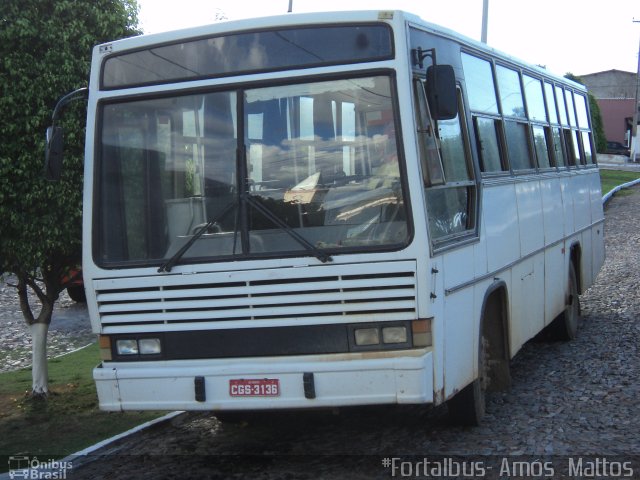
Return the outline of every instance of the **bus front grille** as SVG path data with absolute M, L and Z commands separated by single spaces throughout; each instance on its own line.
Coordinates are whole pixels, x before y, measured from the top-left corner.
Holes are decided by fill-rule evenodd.
M 389 263 L 314 267 L 305 269 L 280 269 L 240 272 L 228 272 L 94 280 L 99 315 L 104 333 L 159 331 L 174 331 L 196 329 L 249 328 L 259 326 L 276 326 L 411 320 L 417 318 L 415 262 L 395 262 Z

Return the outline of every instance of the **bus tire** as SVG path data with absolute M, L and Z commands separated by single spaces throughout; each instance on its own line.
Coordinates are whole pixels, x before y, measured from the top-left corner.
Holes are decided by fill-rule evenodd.
M 549 333 L 552 340 L 568 341 L 576 338 L 580 316 L 580 305 L 577 273 L 572 261 L 569 266 L 568 283 L 567 298 L 564 311 L 555 319 L 550 326 Z
M 484 336 L 480 340 L 478 359 L 478 377 L 476 379 L 447 401 L 447 405 L 449 412 L 449 417 L 452 424 L 464 426 L 479 426 L 484 415 L 486 408 L 486 403 L 485 394 L 488 384 L 488 372 L 487 341 Z

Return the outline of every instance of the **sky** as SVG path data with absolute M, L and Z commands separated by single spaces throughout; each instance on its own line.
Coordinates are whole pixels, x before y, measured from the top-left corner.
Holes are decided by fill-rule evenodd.
M 568 72 L 579 75 L 614 69 L 632 72 L 637 72 L 640 37 L 640 0 L 489 0 L 488 45 L 533 64 L 542 65 L 554 73 L 562 75 Z M 370 9 L 401 9 L 416 14 L 425 20 L 441 25 L 480 41 L 483 0 L 239 0 L 138 0 L 140 25 L 145 33 L 157 33 L 213 23 L 222 17 L 232 20 L 272 15 L 286 14 L 291 1 L 293 13 Z

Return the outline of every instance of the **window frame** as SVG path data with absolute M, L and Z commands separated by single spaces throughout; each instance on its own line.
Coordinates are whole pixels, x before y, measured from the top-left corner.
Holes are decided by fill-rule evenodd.
M 544 82 L 543 80 L 526 72 L 523 72 L 522 76 L 524 100 L 525 102 L 527 117 L 532 124 L 549 124 L 549 114 L 546 100 L 545 102 Z M 529 97 L 526 91 L 534 91 L 530 88 L 526 88 L 533 83 L 525 80 L 529 79 L 536 83 L 539 89 L 536 89 L 536 96 L 538 91 L 542 102 L 543 118 L 533 117 L 532 111 L 535 110 L 530 106 L 534 104 L 534 102 L 529 100 Z M 539 104 L 535 111 L 539 113 Z
M 104 182 L 101 172 L 102 166 L 108 164 L 103 151 L 104 143 L 100 136 L 105 124 L 104 111 L 108 106 L 175 98 L 230 92 L 237 94 L 235 101 L 235 111 L 238 119 L 235 129 L 239 136 L 235 139 L 236 145 L 244 143 L 245 121 L 243 117 L 245 110 L 244 92 L 249 90 L 245 87 L 236 85 L 226 90 L 216 88 L 175 90 L 167 91 L 160 95 L 156 92 L 135 97 L 125 96 L 114 96 L 101 100 L 97 106 L 98 113 L 96 129 L 99 141 L 95 143 L 95 164 L 93 180 L 92 253 L 95 264 L 104 269 L 125 268 L 141 268 L 158 267 L 167 257 L 148 259 L 103 259 L 105 250 L 102 238 L 104 215 L 100 208 L 103 201 Z M 369 70 L 343 72 L 340 76 L 333 74 L 318 76 L 312 80 L 306 77 L 302 83 L 327 82 L 338 80 L 382 76 L 388 78 L 394 124 L 397 128 L 398 147 L 397 151 L 401 185 L 406 214 L 407 236 L 400 242 L 390 243 L 386 245 L 368 246 L 347 246 L 339 249 L 325 248 L 331 255 L 378 253 L 396 251 L 406 248 L 414 240 L 415 228 L 413 220 L 409 184 L 406 173 L 404 146 L 401 133 L 397 78 L 394 71 L 387 69 L 373 69 Z M 304 250 L 297 249 L 270 252 L 244 251 L 240 254 L 193 256 L 185 257 L 187 264 L 214 263 L 232 261 L 247 261 L 272 258 L 286 258 L 300 256 Z M 244 156 L 244 148 L 242 153 L 236 153 L 235 165 L 236 173 L 246 173 L 246 157 L 239 160 L 238 155 Z M 257 89 L 274 86 L 271 82 L 251 85 L 250 89 Z M 292 80 L 279 82 L 276 86 L 285 87 L 296 83 Z M 248 232 L 246 225 L 240 225 L 239 233 Z M 249 204 L 233 208 L 248 209 Z
M 596 165 L 596 161 L 595 148 L 593 137 L 593 132 L 586 130 L 579 130 L 578 133 L 581 136 L 582 146 L 584 153 L 585 166 L 588 167 Z M 587 156 L 586 150 L 584 150 L 585 137 L 586 135 L 589 147 L 589 155 Z
M 557 170 L 570 168 L 569 167 L 568 159 L 569 157 L 565 144 L 564 131 L 561 125 L 552 125 L 550 127 L 551 133 L 552 143 L 551 143 L 555 166 Z M 556 146 L 556 142 L 562 157 L 560 162 L 556 153 L 557 151 Z
M 456 247 L 471 241 L 477 240 L 479 233 L 479 193 L 478 174 L 473 160 L 465 108 L 465 98 L 460 83 L 456 87 L 458 109 L 457 122 L 459 126 L 464 155 L 464 162 L 467 172 L 468 180 L 447 181 L 442 154 L 443 150 L 439 132 L 438 121 L 431 116 L 426 96 L 419 94 L 420 84 L 424 92 L 424 80 L 417 76 L 413 77 L 416 112 L 416 126 L 419 130 L 423 126 L 419 118 L 420 114 L 423 110 L 419 104 L 422 99 L 425 103 L 424 110 L 428 116 L 431 128 L 435 135 L 439 164 L 442 169 L 444 183 L 437 184 L 425 182 L 426 172 L 422 171 L 424 197 L 425 201 L 427 226 L 429 234 L 431 252 L 433 253 Z M 436 237 L 431 229 L 431 213 L 429 197 L 429 192 L 438 192 L 453 191 L 462 188 L 466 189 L 466 224 L 464 230 Z M 419 161 L 421 169 L 426 168 L 422 156 Z M 422 147 L 419 146 L 419 153 L 423 153 Z
M 522 81 L 522 75 L 520 70 L 497 62 L 494 65 L 494 76 L 496 80 L 496 85 L 498 93 L 497 98 L 500 114 L 506 119 L 517 119 L 522 120 L 528 118 Z M 501 88 L 506 86 L 500 79 L 510 80 L 505 77 L 500 75 L 500 72 L 510 73 L 515 74 L 517 82 L 513 85 L 517 85 L 519 92 L 520 103 L 522 110 L 521 114 L 504 111 L 506 102 L 504 100 L 503 93 Z M 516 93 L 515 91 L 510 94 Z
M 556 170 L 555 159 L 552 150 L 552 141 L 553 143 L 551 128 L 548 124 L 540 123 L 531 123 L 530 125 L 532 142 L 533 142 L 533 152 L 535 156 L 534 160 L 539 171 L 543 172 Z M 542 129 L 547 157 L 550 166 L 541 166 L 539 160 L 538 149 L 536 146 L 536 134 L 534 133 L 536 129 Z
M 510 169 L 513 175 L 518 175 L 527 174 L 536 171 L 537 169 L 535 154 L 532 144 L 530 122 L 523 120 L 518 120 L 514 118 L 506 118 L 503 122 L 503 126 L 505 142 L 505 147 Z M 524 131 L 525 137 L 524 139 L 525 143 L 524 145 L 529 162 L 529 166 L 525 168 L 516 168 L 512 160 L 512 156 L 509 152 L 510 148 L 508 130 L 508 126 L 512 125 L 519 126 Z
M 473 129 L 475 137 L 475 142 L 478 155 L 480 170 L 483 177 L 501 176 L 511 173 L 507 162 L 503 126 L 504 121 L 500 116 L 476 115 L 472 114 Z M 478 123 L 479 120 L 487 120 L 493 122 L 493 130 L 495 131 L 496 145 L 498 152 L 498 160 L 500 164 L 500 170 L 485 170 L 483 157 L 482 138 Z

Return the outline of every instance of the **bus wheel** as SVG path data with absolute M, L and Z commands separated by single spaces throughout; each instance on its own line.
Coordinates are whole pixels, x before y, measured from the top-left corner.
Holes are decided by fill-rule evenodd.
M 573 263 L 570 263 L 568 281 L 568 291 L 566 304 L 564 312 L 555 319 L 550 326 L 549 333 L 553 340 L 561 340 L 565 341 L 575 339 L 577 335 L 578 326 L 580 315 L 580 303 L 578 289 L 578 284 L 576 271 Z
M 447 401 L 447 405 L 451 422 L 458 425 L 469 426 L 479 426 L 485 413 L 486 405 L 485 393 L 487 389 L 489 381 L 488 361 L 487 352 L 487 339 L 483 336 L 480 343 L 478 363 L 479 367 L 478 376 L 473 382 L 464 388 L 453 397 Z

